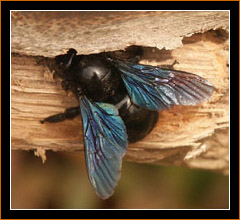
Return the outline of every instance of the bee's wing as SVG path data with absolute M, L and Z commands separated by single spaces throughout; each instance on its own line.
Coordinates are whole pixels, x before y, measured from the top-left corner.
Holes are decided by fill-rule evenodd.
M 80 105 L 84 131 L 85 153 L 87 167 L 89 179 L 97 194 L 99 196 L 103 199 L 110 197 L 113 193 L 119 179 L 121 171 L 122 159 L 126 151 L 127 145 L 128 146 L 126 129 L 124 123 L 121 118 L 118 114 L 118 110 L 112 105 L 104 103 L 94 103 L 89 100 L 84 96 L 80 98 Z
M 136 64 L 115 60 L 114 63 L 117 68 L 121 73 L 122 78 L 124 82 L 130 97 L 135 104 L 142 107 L 155 111 L 165 109 L 170 107 L 173 105 L 194 105 L 202 102 L 210 97 L 215 89 L 208 81 L 204 79 L 199 76 L 181 71 L 172 70 L 146 65 Z

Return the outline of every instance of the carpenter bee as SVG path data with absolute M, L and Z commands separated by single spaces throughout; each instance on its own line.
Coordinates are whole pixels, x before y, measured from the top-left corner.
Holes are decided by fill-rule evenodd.
M 73 118 L 81 113 L 82 118 L 86 162 L 89 179 L 98 196 L 103 199 L 107 199 L 112 195 L 120 177 L 123 156 L 125 155 L 128 143 L 137 141 L 145 136 L 151 131 L 158 119 L 158 111 L 167 109 L 174 105 L 196 105 L 208 99 L 212 94 L 214 90 L 214 86 L 204 79 L 199 76 L 190 73 L 148 65 L 138 64 L 139 59 L 134 59 L 124 60 L 113 57 L 107 53 L 84 55 L 77 55 L 76 49 L 69 49 L 67 54 L 60 55 L 55 57 L 54 76 L 62 79 L 62 85 L 63 89 L 72 91 L 79 101 L 79 106 L 67 109 L 65 112 L 45 118 L 42 122 L 57 122 Z

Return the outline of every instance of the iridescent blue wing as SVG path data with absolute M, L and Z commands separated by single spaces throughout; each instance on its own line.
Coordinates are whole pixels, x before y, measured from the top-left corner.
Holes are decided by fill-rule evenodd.
M 96 192 L 102 199 L 106 199 L 112 195 L 120 177 L 121 171 L 122 159 L 125 153 L 128 144 L 127 139 L 126 129 L 124 123 L 121 118 L 118 114 L 118 110 L 112 105 L 104 103 L 94 103 L 89 100 L 83 95 L 80 99 L 80 106 L 83 123 L 86 161 L 88 174 L 90 181 Z
M 170 107 L 173 105 L 194 105 L 200 103 L 209 98 L 212 94 L 215 88 L 206 80 L 196 75 L 187 72 L 165 69 L 158 67 L 151 66 L 147 65 L 137 64 L 115 60 L 114 64 L 121 73 L 122 78 L 132 101 L 137 105 L 154 111 L 165 109 Z

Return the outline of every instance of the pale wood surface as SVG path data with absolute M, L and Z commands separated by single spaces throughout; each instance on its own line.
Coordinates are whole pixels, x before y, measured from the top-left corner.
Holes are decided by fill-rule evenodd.
M 159 120 L 157 125 L 149 135 L 141 141 L 130 145 L 125 158 L 131 161 L 169 165 L 181 165 L 196 168 L 203 168 L 228 173 L 228 160 L 229 96 L 228 40 L 226 31 L 219 30 L 202 33 L 208 30 L 220 28 L 228 30 L 228 14 L 224 12 L 196 14 L 162 12 L 158 13 L 141 13 L 128 16 L 121 19 L 117 15 L 118 21 L 110 22 L 108 17 L 102 18 L 102 24 L 98 24 L 98 26 L 104 25 L 108 28 L 117 23 L 120 29 L 124 27 L 127 33 L 126 25 L 133 25 L 138 22 L 146 22 L 152 19 L 164 19 L 170 22 L 169 16 L 178 21 L 184 18 L 181 28 L 173 25 L 167 29 L 162 30 L 163 22 L 158 22 L 160 28 L 156 29 L 159 34 L 160 43 L 156 43 L 157 36 L 143 35 L 148 46 L 168 47 L 175 50 L 169 50 L 146 47 L 144 58 L 141 62 L 153 65 L 170 64 L 176 59 L 179 63 L 174 68 L 197 74 L 207 79 L 217 88 L 209 102 L 196 106 L 190 106 L 186 107 L 180 106 L 159 113 Z M 60 37 L 52 38 L 52 34 L 57 34 L 59 29 L 54 26 L 53 17 L 47 17 L 55 33 L 47 33 L 46 39 L 39 35 L 41 31 L 37 28 L 28 30 L 29 26 L 35 25 L 33 20 L 39 19 L 40 25 L 44 20 L 44 16 L 39 14 L 35 15 L 15 12 L 12 21 L 12 48 L 12 53 L 11 90 L 11 127 L 12 149 L 19 149 L 24 150 L 37 149 L 37 155 L 44 157 L 45 150 L 62 151 L 76 151 L 83 150 L 82 128 L 80 116 L 71 121 L 66 121 L 55 124 L 40 124 L 39 120 L 50 115 L 61 112 L 66 108 L 79 105 L 77 101 L 72 94 L 67 94 L 61 89 L 60 82 L 56 82 L 47 68 L 36 64 L 36 57 L 27 55 L 43 55 L 52 57 L 68 48 L 73 47 L 86 53 L 98 52 L 104 50 L 111 50 L 122 49 L 134 43 L 126 37 L 118 43 L 112 39 L 108 45 L 103 35 L 99 35 L 103 41 L 102 45 L 83 44 L 80 32 L 78 41 L 71 38 L 72 44 L 67 46 L 67 42 L 59 43 L 62 39 Z M 97 31 L 97 26 L 93 30 L 89 19 L 83 19 L 85 33 L 89 25 L 89 31 Z M 28 43 L 32 39 L 27 37 L 30 32 L 38 37 L 38 42 Z M 172 34 L 172 38 L 168 38 L 166 43 L 161 41 L 162 37 L 167 37 L 166 33 Z M 136 40 L 138 45 L 147 45 L 140 43 L 138 34 Z M 82 15 L 77 13 L 69 22 Z M 107 38 L 116 39 L 114 33 Z M 62 19 L 67 20 L 66 15 L 62 15 Z M 24 23 L 27 16 L 30 22 Z M 93 20 L 97 23 L 100 22 L 98 18 Z M 47 39 L 51 40 L 46 48 Z M 61 26 L 61 22 L 57 21 L 57 26 Z M 25 33 L 20 32 L 24 26 Z M 191 34 L 195 34 L 190 37 L 183 37 Z M 219 20 L 213 20 L 214 15 Z M 90 37 L 93 34 L 84 33 Z
M 182 46 L 182 40 L 184 36 L 190 36 L 195 33 L 203 33 L 209 30 L 223 29 L 228 31 L 229 13 L 226 11 L 203 11 L 183 12 L 179 11 L 137 12 L 135 11 L 101 12 L 26 12 L 13 11 L 11 23 L 12 36 L 12 52 L 30 55 L 40 55 L 52 57 L 64 52 L 71 47 L 74 48 L 82 54 L 96 53 L 104 51 L 112 51 L 126 48 L 127 46 L 136 45 L 169 49 L 173 49 Z

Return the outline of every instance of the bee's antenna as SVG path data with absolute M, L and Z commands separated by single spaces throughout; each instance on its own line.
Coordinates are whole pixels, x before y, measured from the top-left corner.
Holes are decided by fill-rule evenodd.
M 71 48 L 70 48 L 67 53 L 67 54 L 71 55 L 71 56 L 67 64 L 66 63 L 66 68 L 69 68 L 70 64 L 71 65 L 73 57 L 76 56 L 77 52 L 75 49 Z
M 77 53 L 77 51 L 75 49 L 71 48 L 70 48 L 67 53 L 67 54 L 71 54 L 72 56 L 72 54 L 76 55 Z

